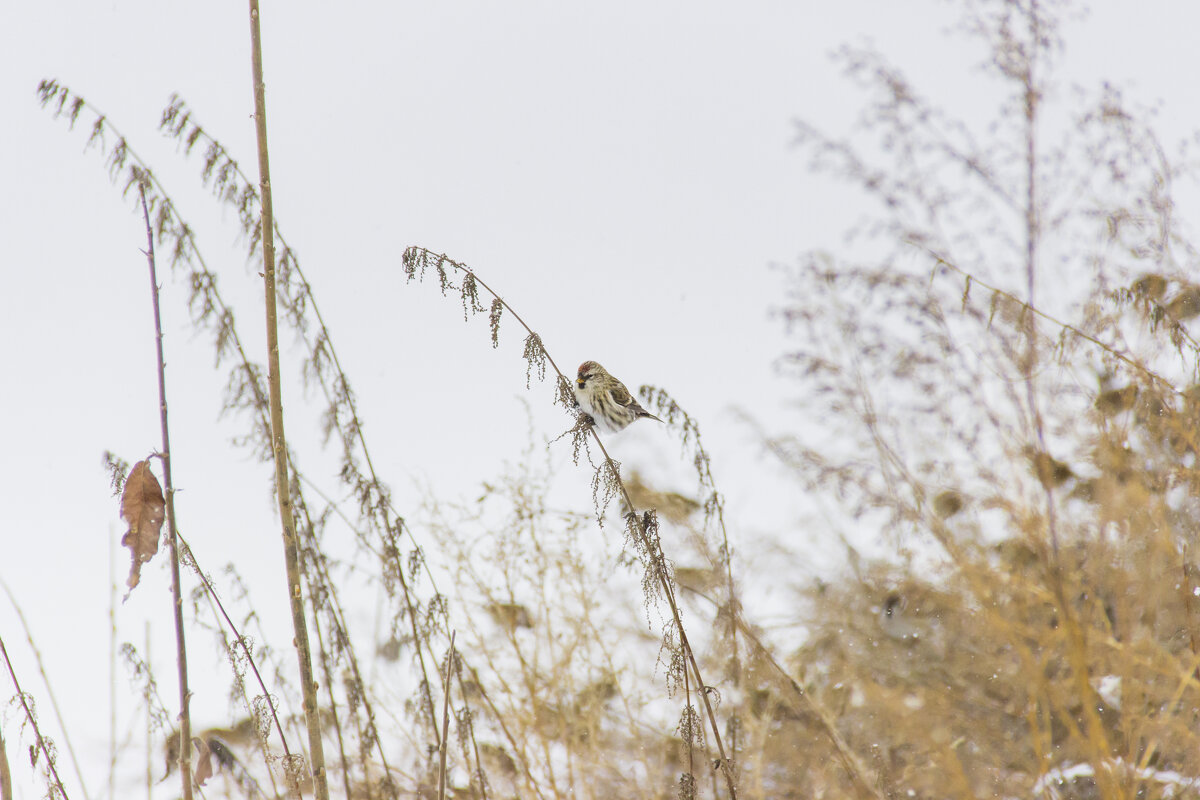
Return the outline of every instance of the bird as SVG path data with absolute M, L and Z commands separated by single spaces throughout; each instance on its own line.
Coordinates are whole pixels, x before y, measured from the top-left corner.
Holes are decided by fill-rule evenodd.
M 574 396 L 578 405 L 597 427 L 609 433 L 619 432 L 638 419 L 646 418 L 661 422 L 662 420 L 645 410 L 630 393 L 623 383 L 611 375 L 596 361 L 585 361 L 580 365 L 574 387 Z

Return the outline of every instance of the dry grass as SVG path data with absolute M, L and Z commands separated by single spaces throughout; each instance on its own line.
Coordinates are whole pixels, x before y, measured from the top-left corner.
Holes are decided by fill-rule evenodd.
M 303 375 L 323 403 L 324 434 L 340 465 L 342 503 L 322 496 L 294 453 L 286 454 L 287 493 L 295 509 L 299 564 L 321 693 L 319 723 L 333 794 L 346 797 L 604 798 L 741 797 L 985 797 L 1144 798 L 1200 796 L 1200 665 L 1195 568 L 1200 410 L 1196 343 L 1188 327 L 1200 312 L 1188 271 L 1196 254 L 1177 218 L 1170 190 L 1182 172 L 1137 113 L 1107 87 L 1069 109 L 1073 123 L 1054 135 L 1041 104 L 1052 97 L 1059 6 L 973 1 L 964 18 L 1005 98 L 991 126 L 979 132 L 926 103 L 900 72 L 871 52 L 844 50 L 845 68 L 868 96 L 861 129 L 842 139 L 801 123 L 797 137 L 817 165 L 881 202 L 843 254 L 812 253 L 780 276 L 788 293 L 779 314 L 798 342 L 781 360 L 809 425 L 762 438 L 803 490 L 835 509 L 822 538 L 845 544 L 845 573 L 805 579 L 806 552 L 748 573 L 711 469 L 698 425 L 663 388 L 642 387 L 642 400 L 677 433 L 698 477 L 696 495 L 667 490 L 594 448 L 582 420 L 568 432 L 581 482 L 592 469 L 594 508 L 557 508 L 547 444 L 531 432 L 529 448 L 473 502 L 427 493 L 424 508 L 401 513 L 373 464 L 353 392 L 295 252 L 278 229 L 281 318 L 303 346 Z M 238 576 L 213 581 L 191 548 L 183 548 L 194 594 L 189 625 L 211 630 L 230 663 L 230 722 L 200 735 L 217 768 L 205 796 L 278 797 L 300 767 L 280 741 L 303 742 L 298 686 L 283 653 L 291 633 L 262 630 Z M 89 116 L 114 182 L 145 187 L 157 249 L 190 288 L 194 325 L 211 339 L 250 454 L 270 455 L 264 370 L 241 347 L 235 318 L 168 195 L 104 116 L 57 82 L 45 83 L 42 100 L 72 123 Z M 556 402 L 569 406 L 569 386 L 541 337 L 469 267 L 413 247 L 402 264 L 412 278 L 427 273 L 466 317 L 486 313 L 491 344 L 509 318 L 523 329 L 527 379 L 552 379 Z M 204 156 L 203 180 L 242 223 L 249 256 L 261 259 L 255 186 L 177 98 L 162 115 L 164 132 Z M 779 584 L 800 599 L 767 635 L 741 590 L 747 582 Z M 164 740 L 172 713 L 160 701 L 153 673 L 129 645 L 123 650 Z M 352 624 L 364 580 L 380 588 L 384 635 L 378 640 Z M 264 694 L 244 679 L 252 662 L 283 710 L 273 733 Z M 627 538 L 596 536 L 597 524 L 615 519 Z

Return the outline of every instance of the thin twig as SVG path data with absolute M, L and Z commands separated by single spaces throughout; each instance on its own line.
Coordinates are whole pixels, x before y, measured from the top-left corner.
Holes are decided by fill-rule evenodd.
M 112 800 L 116 797 L 116 771 L 118 756 L 117 731 L 117 667 L 118 633 L 116 618 L 116 609 L 118 590 L 115 575 L 115 558 L 116 548 L 108 546 L 108 557 L 109 602 L 108 606 L 109 662 L 109 757 L 107 776 L 108 798 Z
M 445 800 L 448 729 L 449 723 L 449 711 L 451 687 L 451 678 L 455 656 L 454 648 L 456 635 L 456 631 L 452 631 L 447 659 L 446 669 L 443 690 L 444 694 L 442 716 L 442 731 L 440 751 L 439 780 L 438 800 Z
M 723 511 L 724 503 L 711 471 L 709 455 L 701 443 L 699 427 L 691 417 L 664 389 L 644 385 L 639 388 L 639 392 L 648 403 L 655 402 L 659 411 L 671 422 L 677 414 L 683 417 L 681 438 L 685 446 L 690 438 L 695 450 L 694 461 L 701 485 L 711 493 L 705 500 L 706 528 L 711 514 L 715 515 L 721 539 L 721 550 L 726 582 L 729 614 L 737 614 L 741 606 L 738 600 L 732 570 L 732 548 L 730 544 Z M 732 679 L 735 690 L 741 686 L 742 669 L 737 624 L 732 624 L 728 627 L 732 657 Z M 730 751 L 736 754 L 738 750 L 737 739 L 740 723 L 735 710 L 731 725 Z M 717 614 L 719 620 L 720 611 L 718 607 Z
M 52 758 L 45 740 L 40 731 L 26 695 L 21 688 L 8 655 L 2 636 L 0 636 L 0 653 L 3 657 L 9 674 L 15 688 L 27 720 L 34 731 L 37 750 L 41 752 L 50 775 L 54 781 L 52 790 L 56 787 L 62 799 L 67 800 L 67 794 L 58 775 L 53 757 Z
M 332 641 L 349 638 L 346 616 L 337 593 L 334 589 L 334 581 L 323 558 L 312 557 L 312 570 L 306 568 L 305 573 L 310 585 L 317 582 L 327 590 L 328 615 L 335 628 Z M 367 729 L 359 731 L 363 741 L 374 741 L 384 773 L 390 777 L 391 770 L 383 743 L 377 733 L 377 715 L 366 688 L 367 684 L 362 676 L 358 658 L 353 648 L 347 648 L 347 655 L 354 683 L 363 689 L 359 701 L 367 715 Z M 300 510 L 309 531 L 314 528 L 305 502 L 300 498 Z M 318 606 L 316 595 L 317 589 L 309 592 L 313 597 L 314 616 Z M 315 541 L 312 548 L 305 548 L 305 553 L 315 552 L 318 548 Z M 366 773 L 366 751 L 360 753 Z
M 534 780 L 531 767 L 523 747 L 519 747 L 516 739 L 506 723 L 503 715 L 485 688 L 477 670 L 464 660 L 464 664 L 471 674 L 471 680 L 479 692 L 512 750 L 514 757 L 520 760 L 527 788 L 539 798 L 545 798 L 538 783 Z M 465 693 L 465 689 L 462 685 L 460 676 L 460 689 Z
M 144 645 L 146 656 L 145 661 L 147 676 L 149 682 L 144 691 L 146 732 L 145 749 L 146 763 L 145 777 L 146 799 L 150 800 L 153 796 L 153 731 L 154 712 L 152 700 L 157 691 L 153 683 L 153 674 L 150 670 L 151 658 L 151 627 L 150 622 L 147 618 L 144 625 Z M 160 698 L 159 703 L 163 705 Z
M 687 738 L 685 743 L 688 766 L 687 775 L 688 781 L 687 792 L 685 796 L 688 800 L 694 800 L 696 793 L 695 768 L 695 738 L 696 732 L 693 728 L 694 722 L 694 712 L 692 703 L 690 673 L 685 669 L 684 676 L 685 706 L 688 722 L 685 732 Z
M 190 543 L 179 533 L 178 537 L 184 546 L 188 561 L 194 572 L 200 579 L 207 595 L 234 636 L 234 641 L 242 650 L 254 676 L 267 701 L 270 712 L 280 738 L 285 755 L 291 754 L 277 711 L 275 703 L 257 666 L 247 641 L 229 615 L 213 585 L 196 560 L 194 550 Z
M 326 398 L 336 413 L 330 414 L 333 423 L 341 434 L 346 465 L 350 472 L 343 475 L 343 482 L 360 494 L 362 486 L 375 493 L 377 500 L 370 502 L 359 500 L 369 519 L 374 517 L 382 536 L 393 542 L 395 538 L 393 528 L 400 532 L 407 532 L 416 543 L 415 537 L 391 502 L 389 492 L 376 472 L 356 405 L 337 351 L 321 313 L 318 301 L 279 225 L 275 221 L 274 230 L 289 268 L 289 276 L 296 281 L 298 296 L 296 301 L 313 314 L 321 353 L 326 356 L 336 376 L 329 382 L 320 366 L 314 369 Z M 193 116 L 188 112 L 182 116 L 192 124 L 189 137 L 202 138 L 228 159 L 220 169 L 229 169 L 241 179 L 255 200 L 259 199 L 258 193 L 236 161 L 228 157 L 226 149 L 194 120 Z M 425 650 L 432 652 L 428 637 L 414 636 L 418 665 L 423 677 L 428 681 Z M 415 628 L 417 611 L 402 571 L 398 569 L 406 612 Z M 440 747 L 437 715 L 431 699 L 426 695 L 424 704 L 436 745 Z M 179 119 L 184 105 L 178 97 L 174 97 L 164 116 L 163 127 L 167 126 L 168 121 Z M 353 442 L 357 442 L 366 466 L 366 474 L 360 473 L 355 465 L 352 450 Z M 188 126 L 181 124 L 168 128 L 178 139 Z M 426 570 L 430 583 L 437 594 L 435 578 Z M 305 325 L 296 323 L 297 331 L 306 337 Z M 363 537 L 359 537 L 364 546 L 373 551 L 372 545 Z M 395 524 L 388 520 L 388 511 L 394 516 Z M 283 292 L 288 291 L 286 280 Z
M 352 793 L 350 782 L 350 773 L 338 708 L 333 695 L 335 680 L 329 662 L 328 654 L 324 644 L 320 623 L 320 617 L 315 606 L 315 599 L 310 595 L 310 605 L 313 605 L 313 621 L 318 647 L 318 653 L 327 692 L 329 696 L 329 706 L 337 741 L 345 798 L 352 798 Z
M 84 781 L 80 765 L 67 732 L 68 728 L 58 704 L 43 663 L 40 651 L 36 645 L 26 619 L 20 606 L 13 595 L 6 582 L 0 579 L 0 583 L 8 597 L 16 613 L 25 633 L 27 641 L 34 656 L 49 699 L 62 733 L 62 738 L 66 745 L 82 793 L 85 799 L 89 797 Z
M 147 233 L 147 257 L 151 284 L 155 330 L 161 437 L 162 451 L 158 454 L 163 468 L 169 544 L 179 692 L 179 762 L 184 800 L 191 800 L 193 795 L 190 762 L 191 741 L 187 663 L 181 592 L 177 532 L 173 499 L 174 493 L 171 468 L 167 403 L 165 388 L 165 366 L 158 286 L 156 272 L 153 230 L 150 221 L 144 183 L 139 182 L 139 194 Z
M 909 244 L 922 250 L 934 259 L 937 266 L 942 266 L 955 272 L 967 279 L 969 284 L 976 284 L 993 293 L 1009 300 L 1021 307 L 1021 314 L 1031 314 L 1046 320 L 1060 329 L 1068 332 L 1092 344 L 1154 382 L 1178 395 L 1183 393 L 1173 382 L 1149 369 L 1143 364 L 1073 325 L 1062 321 L 1014 295 L 987 282 L 952 262 L 949 258 L 919 242 L 909 240 Z
M 478 743 L 474 734 L 474 719 L 467 693 L 463 687 L 463 659 L 457 658 L 454 663 L 455 667 L 455 675 L 458 680 L 464 712 L 461 719 L 465 719 L 475 764 L 474 779 L 478 781 L 481 800 L 488 800 L 487 782 L 483 769 L 479 751 Z
M 732 764 L 724 749 L 716 716 L 709 697 L 712 687 L 705 683 L 686 633 L 673 589 L 665 567 L 665 556 L 657 539 L 650 539 L 643 519 L 631 510 L 630 515 L 655 568 L 656 577 L 667 601 L 680 639 L 680 644 L 697 681 L 697 690 L 704 704 L 716 747 L 720 757 L 720 764 L 732 800 L 736 800 L 737 796 Z M 592 436 L 602 452 L 611 475 L 616 478 L 627 507 L 631 509 L 635 507 L 623 482 L 617 473 L 615 463 L 609 455 L 593 424 L 591 430 Z

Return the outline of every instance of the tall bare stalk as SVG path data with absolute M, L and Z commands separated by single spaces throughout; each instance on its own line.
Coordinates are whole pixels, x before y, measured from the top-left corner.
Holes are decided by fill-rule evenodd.
M 144 184 L 139 183 L 139 194 L 145 222 L 148 246 L 146 252 L 151 282 L 155 332 L 162 446 L 159 456 L 163 467 L 171 572 L 179 693 L 179 764 L 181 776 L 183 800 L 191 800 L 193 795 L 190 765 L 191 740 L 186 646 L 183 619 L 178 547 L 173 500 L 173 486 L 171 468 L 168 423 L 168 411 L 165 390 L 165 366 L 153 234 L 145 192 Z
M 259 7 L 257 0 L 249 0 L 256 137 L 260 179 L 261 223 L 266 309 L 269 396 L 272 452 L 274 460 L 276 490 L 282 527 L 289 596 L 308 736 L 313 785 L 316 800 L 328 800 L 329 796 L 317 697 L 317 685 L 313 677 L 312 660 L 305 616 L 300 567 L 299 546 L 291 500 L 287 450 L 283 421 L 279 356 L 275 267 L 273 202 L 269 166 Z

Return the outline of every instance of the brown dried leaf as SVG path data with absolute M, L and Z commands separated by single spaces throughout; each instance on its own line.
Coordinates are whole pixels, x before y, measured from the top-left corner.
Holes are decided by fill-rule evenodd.
M 1200 287 L 1190 285 L 1183 288 L 1172 300 L 1167 307 L 1168 315 L 1177 320 L 1188 320 L 1200 314 Z
M 213 774 L 212 753 L 207 743 L 204 739 L 197 737 L 193 737 L 192 741 L 196 748 L 196 765 L 194 771 L 194 781 L 197 786 L 203 787 L 205 783 Z
M 625 481 L 626 489 L 632 502 L 636 508 L 655 508 L 661 516 L 672 523 L 681 524 L 686 523 L 688 519 L 702 507 L 701 503 L 694 499 L 675 492 L 660 491 L 647 484 L 637 470 L 633 470 L 630 477 Z
M 121 500 L 121 517 L 127 521 L 129 528 L 122 538 L 122 545 L 130 548 L 132 562 L 127 584 L 131 591 L 140 582 L 140 567 L 157 553 L 159 536 L 165 515 L 165 501 L 161 487 L 146 461 L 141 461 L 134 465 L 127 478 Z
M 495 622 L 510 631 L 519 628 L 532 628 L 532 618 L 526 606 L 515 603 L 493 603 L 487 606 L 487 611 L 492 617 Z
M 1095 402 L 1095 407 L 1102 413 L 1108 415 L 1118 414 L 1133 407 L 1137 399 L 1139 390 L 1137 384 L 1131 384 L 1122 388 L 1105 391 L 1099 394 Z
M 1062 485 L 1075 476 L 1069 465 L 1055 459 L 1046 453 L 1029 448 L 1026 453 L 1031 461 L 1034 474 L 1045 487 L 1054 488 Z
M 936 496 L 933 501 L 933 508 L 936 515 L 941 519 L 946 519 L 960 512 L 964 505 L 964 497 L 958 492 L 952 489 L 943 491 Z
M 1167 286 L 1167 280 L 1163 276 L 1155 274 L 1145 274 L 1135 280 L 1131 286 L 1132 291 L 1138 295 L 1155 299 L 1161 298 L 1165 293 Z

